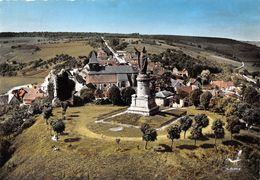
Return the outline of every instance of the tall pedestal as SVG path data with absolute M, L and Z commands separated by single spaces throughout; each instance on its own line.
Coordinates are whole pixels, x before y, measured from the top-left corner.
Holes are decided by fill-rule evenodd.
M 128 109 L 127 112 L 130 113 L 140 114 L 146 116 L 154 115 L 155 114 L 159 112 L 159 107 L 156 105 L 154 97 L 151 97 L 149 85 L 150 85 L 150 77 L 146 74 L 139 74 L 137 78 L 137 94 L 132 95 L 132 101 L 131 105 Z

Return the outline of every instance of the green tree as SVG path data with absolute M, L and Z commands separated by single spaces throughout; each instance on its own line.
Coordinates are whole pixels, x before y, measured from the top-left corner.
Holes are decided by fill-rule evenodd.
M 147 149 L 147 145 L 149 141 L 153 141 L 157 140 L 157 134 L 156 130 L 152 128 L 148 128 L 145 132 L 142 137 L 145 142 L 146 140 L 145 149 Z
M 109 88 L 108 93 L 108 97 L 110 101 L 111 101 L 113 105 L 120 105 L 122 101 L 121 100 L 121 94 L 119 88 L 117 86 L 113 85 L 113 86 Z
M 204 70 L 202 71 L 200 77 L 201 75 L 202 86 L 207 83 L 209 82 L 210 71 L 207 69 L 208 70 Z
M 115 47 L 118 45 L 119 45 L 120 41 L 119 42 L 119 38 L 113 38 L 111 41 L 111 45 Z
M 44 106 L 43 111 L 43 118 L 45 119 L 46 125 L 50 124 L 48 122 L 49 118 L 54 114 L 52 114 L 52 110 L 53 110 L 51 106 Z
M 236 116 L 229 116 L 227 119 L 227 124 L 226 129 L 230 132 L 231 136 L 231 140 L 232 140 L 233 134 L 238 133 L 240 132 L 241 128 L 241 124 L 238 117 Z
M 192 119 L 187 115 L 188 116 L 184 116 L 180 118 L 180 128 L 183 132 L 184 130 L 184 140 L 186 136 L 186 131 L 191 127 L 192 123 Z
M 211 127 L 214 132 L 215 140 L 215 147 L 216 145 L 216 141 L 217 139 L 221 139 L 224 138 L 225 133 L 224 128 L 223 129 L 224 123 L 219 119 L 218 119 L 214 121 L 212 125 L 212 127 Z
M 94 95 L 95 93 L 95 98 L 102 98 L 103 96 L 103 91 L 102 90 L 98 88 L 97 90 L 96 88 Z
M 205 110 L 208 109 L 210 101 L 212 97 L 212 94 L 208 91 L 203 92 L 200 96 L 200 103 Z
M 200 96 L 202 93 L 203 92 L 199 89 L 196 89 L 192 91 L 189 98 L 192 103 L 195 107 L 198 107 L 200 103 Z
M 83 103 L 87 103 L 93 101 L 93 99 L 95 99 L 94 93 L 92 89 L 86 88 L 85 88 L 81 90 L 80 93 L 80 98 L 82 99 Z
M 196 141 L 203 136 L 202 131 L 202 126 L 198 125 L 200 124 L 195 123 L 192 127 L 191 134 L 191 138 L 194 139 L 194 144 L 196 147 Z
M 54 98 L 54 84 L 53 83 L 49 83 L 47 87 L 48 96 L 49 100 L 55 99 Z
M 256 102 L 256 98 L 260 97 L 257 95 L 259 95 L 257 91 L 254 87 L 249 86 L 245 88 L 243 95 L 243 99 L 246 103 L 253 104 Z
M 170 126 L 167 130 L 168 135 L 167 136 L 171 141 L 171 150 L 173 145 L 173 140 L 175 139 L 179 139 L 180 137 L 180 132 L 181 134 L 180 126 L 179 128 L 176 124 L 175 126 Z
M 56 132 L 57 138 L 58 140 L 58 135 L 64 132 L 65 130 L 65 125 L 63 121 L 61 120 L 57 120 L 59 121 L 55 121 L 52 125 L 53 131 Z
M 62 118 L 65 119 L 66 113 L 67 110 L 69 106 L 69 102 L 67 101 L 63 101 L 61 102 L 62 114 Z
M 236 113 L 238 109 L 239 101 L 234 101 L 236 102 L 230 102 L 225 108 L 225 116 L 227 116 L 227 117 L 232 115 L 236 114 Z
M 252 107 L 247 103 L 242 102 L 240 103 L 236 106 L 236 109 L 235 109 L 233 114 L 230 115 L 234 115 L 238 117 L 239 118 L 243 118 L 245 116 L 245 112 Z
M 122 90 L 122 94 L 121 92 L 122 96 L 122 99 L 124 103 L 124 104 L 129 105 L 131 105 L 132 95 L 136 93 L 134 89 L 131 87 L 127 87 L 123 89 Z
M 203 128 L 207 127 L 209 125 L 209 121 L 208 117 L 204 114 L 199 114 L 195 115 L 194 119 L 197 124 Z
M 144 134 L 147 129 L 151 128 L 149 124 L 145 123 L 143 123 L 140 128 L 141 132 Z
M 248 128 L 254 124 L 259 125 L 260 123 L 260 109 L 256 109 L 250 108 L 252 109 L 248 109 L 244 110 L 243 116 L 243 120 L 247 123 Z
M 12 154 L 14 150 L 14 148 L 11 148 L 11 144 L 8 140 L 1 138 L 0 139 L 0 167 L 1 167 L 6 163 L 4 162 L 8 161 Z

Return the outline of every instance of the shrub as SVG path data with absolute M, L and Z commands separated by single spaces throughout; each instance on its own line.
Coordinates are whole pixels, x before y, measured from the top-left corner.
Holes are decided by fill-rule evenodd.
M 181 134 L 180 126 L 179 128 L 176 124 L 175 126 L 170 126 L 167 130 L 168 135 L 167 136 L 171 141 L 171 149 L 173 145 L 173 140 L 175 139 L 179 139 L 180 137 L 180 132 Z
M 96 105 L 102 105 L 107 104 L 111 104 L 111 101 L 107 98 L 101 98 L 103 99 L 99 98 L 101 99 L 96 99 L 95 102 Z
M 113 85 L 113 86 L 109 88 L 108 93 L 108 97 L 110 101 L 111 99 L 112 104 L 115 105 L 120 105 L 122 101 L 121 98 L 121 96 L 119 88 L 117 86 Z
M 95 98 L 93 90 L 92 90 L 88 88 L 84 88 L 86 89 L 82 89 L 80 92 L 80 96 L 84 104 L 85 103 L 92 102 Z
M 9 141 L 2 139 L 0 139 L 0 167 L 2 167 L 5 163 L 11 156 L 14 150 L 15 149 L 11 148 L 11 143 Z
M 132 95 L 135 94 L 135 90 L 131 87 L 127 87 L 123 89 L 122 90 L 122 100 L 125 105 L 130 105 L 132 100 Z
M 61 120 L 57 120 L 59 121 L 54 122 L 52 125 L 53 130 L 58 134 L 59 134 L 63 133 L 65 129 L 65 125 L 63 121 Z
M 208 91 L 204 92 L 200 95 L 200 103 L 204 109 L 207 109 L 210 103 L 211 97 L 212 99 L 212 94 Z

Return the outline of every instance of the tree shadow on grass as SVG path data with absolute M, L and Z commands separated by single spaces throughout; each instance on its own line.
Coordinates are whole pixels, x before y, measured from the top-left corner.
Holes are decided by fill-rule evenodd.
M 64 139 L 64 142 L 76 142 L 80 141 L 81 138 L 75 137 L 77 138 L 68 138 Z
M 69 133 L 67 132 L 63 132 L 59 135 L 66 136 L 64 135 L 69 135 Z
M 164 150 L 160 152 L 172 152 L 172 150 L 170 146 L 166 144 L 159 144 L 159 146 L 161 146 Z
M 79 115 L 75 114 L 71 114 L 67 116 L 71 118 L 75 117 L 79 117 Z
M 197 140 L 201 141 L 205 141 L 209 140 L 209 138 L 205 136 L 203 136 L 198 139 Z M 191 136 L 187 138 L 190 138 L 188 139 L 194 140 Z
M 224 140 L 222 144 L 229 146 L 236 146 L 234 147 L 240 146 L 243 144 L 235 140 L 226 140 L 225 142 Z
M 243 142 L 253 144 L 258 144 L 259 146 L 260 142 L 260 138 L 254 137 L 247 135 L 238 135 L 234 136 L 235 139 L 240 141 Z
M 176 148 L 183 149 L 194 150 L 198 148 L 197 146 L 193 145 L 178 145 L 180 146 L 176 146 Z
M 79 111 L 75 111 L 70 113 L 74 114 L 79 114 L 81 112 Z
M 216 146 L 213 144 L 205 143 L 201 145 L 200 146 L 200 147 L 205 149 L 214 148 Z
M 206 141 L 210 139 L 209 138 L 205 136 L 203 136 L 198 139 L 198 140 L 202 141 Z
M 166 115 L 166 113 L 164 112 L 159 111 L 157 114 L 154 115 L 157 115 L 165 117 Z
M 205 137 L 210 138 L 215 138 L 215 135 L 212 133 L 208 134 L 205 134 Z
M 117 149 L 116 152 L 125 152 L 130 150 L 130 148 L 119 148 L 121 149 Z

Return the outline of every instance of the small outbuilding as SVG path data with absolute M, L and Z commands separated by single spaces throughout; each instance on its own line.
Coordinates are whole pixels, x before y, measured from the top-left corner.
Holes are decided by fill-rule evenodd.
M 168 105 L 172 104 L 174 93 L 173 93 L 169 91 L 163 90 L 164 91 L 160 91 L 155 94 L 155 101 L 158 106 L 170 106 Z

